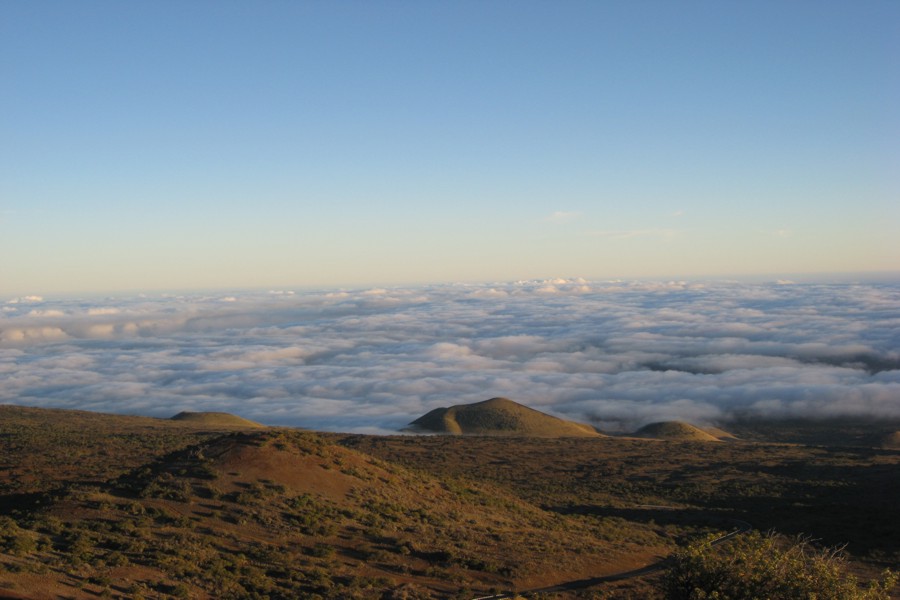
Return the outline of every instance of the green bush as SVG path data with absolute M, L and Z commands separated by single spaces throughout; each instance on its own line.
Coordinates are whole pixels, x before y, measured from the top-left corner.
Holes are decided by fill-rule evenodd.
M 673 557 L 673 565 L 665 576 L 663 584 L 666 600 L 753 600 L 766 598 L 784 600 L 889 600 L 891 590 L 896 582 L 896 576 L 887 571 L 882 580 L 873 582 L 866 587 L 861 587 L 855 578 L 847 572 L 846 561 L 839 551 L 815 549 L 805 540 L 755 532 L 739 536 L 722 546 L 713 546 L 709 539 L 689 546 L 677 552 Z

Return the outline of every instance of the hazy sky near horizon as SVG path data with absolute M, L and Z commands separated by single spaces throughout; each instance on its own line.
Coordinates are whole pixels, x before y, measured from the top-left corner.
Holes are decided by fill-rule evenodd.
M 900 270 L 900 3 L 891 1 L 631 2 L 132 2 L 52 1 L 0 3 L 0 295 L 233 287 L 386 285 L 446 281 L 492 281 L 560 277 L 612 278 L 737 276 L 758 274 L 887 271 Z

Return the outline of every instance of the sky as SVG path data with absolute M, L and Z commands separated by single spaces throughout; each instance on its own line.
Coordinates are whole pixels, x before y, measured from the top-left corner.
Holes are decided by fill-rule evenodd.
M 355 288 L 554 279 L 755 277 L 769 274 L 896 273 L 900 267 L 900 5 L 895 1 L 624 2 L 408 2 L 68 1 L 0 2 L 0 299 L 168 290 Z
M 607 432 L 628 432 L 650 422 L 675 419 L 702 425 L 727 425 L 735 416 L 900 418 L 900 283 L 837 284 L 652 281 L 593 282 L 577 278 L 495 284 L 456 284 L 340 291 L 273 290 L 229 295 L 200 294 L 127 296 L 81 299 L 13 298 L 0 306 L 0 403 L 166 417 L 185 411 L 225 411 L 267 424 L 361 433 L 394 433 L 430 410 L 503 396 L 550 414 L 595 425 Z

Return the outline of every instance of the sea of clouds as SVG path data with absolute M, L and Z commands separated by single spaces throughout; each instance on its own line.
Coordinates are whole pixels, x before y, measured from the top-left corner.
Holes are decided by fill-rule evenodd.
M 46 300 L 33 296 L 0 301 L 0 403 L 167 417 L 182 411 L 227 411 L 267 424 L 374 433 L 395 431 L 430 409 L 504 396 L 555 415 L 624 431 L 655 420 L 681 419 L 700 424 L 725 422 L 734 415 L 900 417 L 900 284 L 788 284 L 600 282 L 557 280 L 486 285 L 457 285 L 330 292 L 289 291 L 245 292 L 228 295 L 168 295 L 86 300 Z

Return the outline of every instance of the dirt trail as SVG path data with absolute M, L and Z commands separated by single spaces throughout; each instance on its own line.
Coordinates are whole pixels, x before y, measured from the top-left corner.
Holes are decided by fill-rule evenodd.
M 589 588 L 604 583 L 614 582 L 644 576 L 668 568 L 672 558 L 667 558 L 660 561 L 635 569 L 623 572 L 561 583 L 546 587 L 515 592 L 506 592 L 494 595 L 477 597 L 472 600 L 502 600 L 556 592 L 571 591 Z M 733 519 L 736 528 L 732 531 L 719 537 L 712 541 L 710 545 L 718 545 L 728 541 L 736 536 L 750 531 L 752 527 L 749 523 L 737 519 Z

